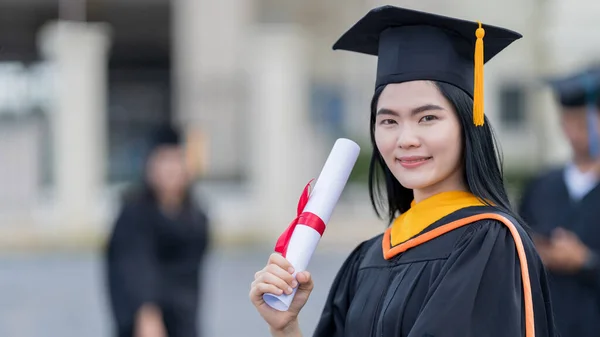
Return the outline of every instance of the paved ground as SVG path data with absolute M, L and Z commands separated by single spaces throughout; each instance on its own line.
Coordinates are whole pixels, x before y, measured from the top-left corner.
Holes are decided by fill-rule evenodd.
M 102 277 L 101 261 L 95 253 L 68 253 L 38 254 L 3 255 L 0 260 L 0 336 L 15 337 L 110 337 L 110 324 L 106 310 Z M 262 268 L 270 251 L 244 250 L 240 251 L 220 251 L 212 253 L 207 266 L 204 308 L 204 329 L 206 337 L 222 337 L 237 336 L 258 337 L 268 336 L 268 329 L 248 300 L 249 286 L 255 271 Z M 334 253 L 319 251 L 314 255 L 310 268 L 315 280 L 316 288 L 301 316 L 301 322 L 306 337 L 310 335 L 319 315 L 331 281 L 349 250 L 345 249 Z

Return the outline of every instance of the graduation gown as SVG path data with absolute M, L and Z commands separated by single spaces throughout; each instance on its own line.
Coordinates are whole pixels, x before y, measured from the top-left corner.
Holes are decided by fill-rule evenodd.
M 197 337 L 199 290 L 199 280 L 203 257 L 208 246 L 208 223 L 206 215 L 200 210 L 190 206 L 175 218 L 166 217 L 152 201 L 142 198 L 125 204 L 117 219 L 107 247 L 107 271 L 110 302 L 118 337 L 132 337 L 136 313 L 144 303 L 154 304 L 160 308 L 169 337 Z
M 319 337 L 480 337 L 508 337 L 525 336 L 526 326 L 525 294 L 530 295 L 534 315 L 528 321 L 533 321 L 536 337 L 554 336 L 552 312 L 544 269 L 531 241 L 519 224 L 507 215 L 485 206 L 473 206 L 457 210 L 434 222 L 410 240 L 395 246 L 390 244 L 389 231 L 362 243 L 350 254 L 334 280 L 314 336 Z M 460 223 L 467 219 L 477 219 L 478 215 L 490 212 L 511 219 L 522 245 L 528 276 L 530 290 L 524 291 L 521 265 L 514 237 L 506 225 L 496 219 L 466 220 L 468 224 L 450 230 L 448 225 Z M 440 235 L 440 230 L 448 232 Z
M 520 207 L 520 214 L 531 228 L 539 235 L 547 236 L 559 226 L 575 233 L 583 243 L 597 255 L 600 254 L 600 184 L 595 186 L 592 190 L 579 201 L 572 201 L 569 194 L 564 177 L 564 169 L 560 168 L 549 172 L 540 176 L 528 185 L 523 195 Z M 549 271 L 549 280 L 554 309 L 558 329 L 562 337 L 595 337 L 600 336 L 600 270 L 597 264 L 574 274 L 562 274 Z

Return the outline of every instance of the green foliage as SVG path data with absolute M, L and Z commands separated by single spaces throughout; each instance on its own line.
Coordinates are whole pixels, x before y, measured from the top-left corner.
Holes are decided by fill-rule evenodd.
M 349 180 L 349 182 L 355 183 L 366 184 L 368 183 L 368 176 L 369 164 L 372 152 L 370 144 L 366 145 L 364 144 L 360 144 L 361 150 L 359 156 L 351 174 Z
M 538 173 L 530 170 L 516 169 L 511 170 L 505 170 L 504 175 L 504 180 L 507 191 L 511 200 L 514 204 L 518 203 L 520 199 L 524 189 L 529 182 Z

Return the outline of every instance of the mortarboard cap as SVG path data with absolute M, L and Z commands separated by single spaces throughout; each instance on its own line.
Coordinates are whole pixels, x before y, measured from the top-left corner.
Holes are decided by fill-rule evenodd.
M 563 107 L 586 107 L 586 113 L 588 132 L 588 137 L 589 153 L 592 158 L 600 158 L 600 134 L 598 128 L 598 108 L 600 105 L 600 67 L 592 67 L 568 76 L 557 78 L 552 78 L 548 80 L 549 85 L 551 86 L 558 100 Z
M 554 92 L 555 95 L 560 104 L 565 107 L 582 107 L 588 105 L 589 103 L 600 104 L 600 95 L 595 94 L 600 92 L 600 67 L 596 68 L 589 68 L 570 75 L 559 77 L 553 77 L 546 80 Z
M 484 125 L 483 106 L 483 65 L 522 35 L 513 31 L 502 28 L 424 12 L 391 6 L 384 6 L 373 9 L 369 12 L 340 37 L 333 47 L 334 50 L 345 50 L 378 56 L 376 88 L 387 84 L 418 80 L 433 80 L 451 84 L 461 89 L 474 99 L 474 125 Z
M 171 125 L 163 125 L 154 130 L 152 137 L 152 148 L 154 148 L 165 145 L 180 145 L 181 138 L 178 130 Z

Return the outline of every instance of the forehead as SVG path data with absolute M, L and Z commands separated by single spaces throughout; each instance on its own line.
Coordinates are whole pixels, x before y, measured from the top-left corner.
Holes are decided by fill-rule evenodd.
M 380 96 L 377 103 L 377 109 L 384 108 L 395 110 L 409 109 L 429 104 L 434 104 L 447 107 L 448 103 L 435 84 L 430 81 L 409 81 L 411 82 L 396 83 L 390 84 L 385 87 Z
M 182 155 L 182 151 L 181 147 L 177 146 L 169 145 L 163 145 L 158 147 L 153 151 L 152 156 L 155 159 L 166 159 L 175 158 Z
M 561 115 L 565 118 L 577 119 L 580 118 L 586 118 L 586 116 L 587 108 L 583 106 L 579 107 L 563 107 L 561 110 Z

